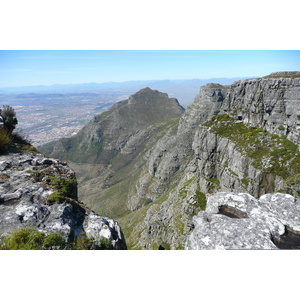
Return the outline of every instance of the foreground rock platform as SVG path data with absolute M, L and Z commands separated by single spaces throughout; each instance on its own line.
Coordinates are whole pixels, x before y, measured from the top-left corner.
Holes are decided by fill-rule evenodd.
M 110 218 L 99 216 L 90 210 L 77 200 L 77 183 L 69 188 L 68 192 L 73 198 L 67 196 L 60 202 L 48 203 L 49 196 L 58 192 L 57 187 L 50 184 L 54 177 L 57 181 L 68 182 L 76 182 L 75 174 L 73 170 L 69 168 L 67 164 L 57 159 L 47 158 L 43 154 L 29 152 L 13 153 L 0 156 L 0 237 L 10 232 L 20 228 L 27 227 L 35 228 L 46 233 L 58 232 L 64 237 L 66 241 L 71 242 L 83 232 L 89 237 L 100 243 L 103 238 L 110 240 L 114 249 L 126 249 L 125 239 L 119 224 Z
M 212 249 L 295 249 L 300 249 L 300 201 L 292 196 L 287 194 L 276 193 L 263 195 L 258 199 L 246 193 L 232 193 L 220 192 L 208 197 L 206 210 L 200 212 L 193 219 L 195 228 L 188 238 L 186 244 L 185 249 L 191 250 Z

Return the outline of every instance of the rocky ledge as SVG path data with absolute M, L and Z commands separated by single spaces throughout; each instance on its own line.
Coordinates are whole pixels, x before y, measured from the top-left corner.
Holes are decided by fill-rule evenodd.
M 108 239 L 111 243 L 113 249 L 126 249 L 125 239 L 121 229 L 117 222 L 111 219 L 99 216 L 90 210 L 77 200 L 77 183 L 74 171 L 69 168 L 66 163 L 59 161 L 58 159 L 48 158 L 41 154 L 30 152 L 24 152 L 20 153 L 13 153 L 0 156 L 0 237 L 14 230 L 24 227 L 31 227 L 43 232 L 48 233 L 56 232 L 61 234 L 67 242 L 71 242 L 82 233 L 86 233 L 87 237 L 92 238 L 95 244 L 100 243 L 104 239 Z
M 246 193 L 229 193 L 221 192 L 208 197 L 206 210 L 200 212 L 193 219 L 195 228 L 188 238 L 186 244 L 185 248 L 189 250 L 204 249 L 300 249 L 300 201 L 291 195 L 278 193 L 262 195 L 258 200 Z

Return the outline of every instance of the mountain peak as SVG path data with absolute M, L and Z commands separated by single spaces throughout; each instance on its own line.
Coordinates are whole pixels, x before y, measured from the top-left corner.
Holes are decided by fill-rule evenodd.
M 148 87 L 147 87 L 140 90 L 128 98 L 128 105 L 137 105 L 141 108 L 146 109 L 148 113 L 150 108 L 152 111 L 154 108 L 157 109 L 157 112 L 160 113 L 166 110 L 172 110 L 178 117 L 183 113 L 184 109 L 179 103 L 176 98 L 169 98 L 168 93 L 159 92 L 158 90 L 154 90 Z
M 84 162 L 88 161 L 94 163 L 105 162 L 110 158 L 117 156 L 119 152 L 139 152 L 148 138 L 144 136 L 145 132 L 149 132 L 149 137 L 155 130 L 160 131 L 158 124 L 167 123 L 180 118 L 184 110 L 175 98 L 169 98 L 167 94 L 146 87 L 140 90 L 126 100 L 118 102 L 105 112 L 97 116 L 82 128 L 80 132 L 71 138 L 59 140 L 53 149 L 54 155 L 67 160 Z M 126 145 L 132 143 L 131 147 L 136 149 L 133 151 L 122 150 Z
M 129 104 L 132 104 L 138 102 L 149 102 L 149 101 L 153 102 L 159 98 L 163 99 L 161 100 L 165 100 L 169 99 L 168 95 L 165 93 L 160 92 L 157 90 L 152 90 L 151 88 L 147 87 L 142 89 L 141 89 L 134 94 L 129 97 Z

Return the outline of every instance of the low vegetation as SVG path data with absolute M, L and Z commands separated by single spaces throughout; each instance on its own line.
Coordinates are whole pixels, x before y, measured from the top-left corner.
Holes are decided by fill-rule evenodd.
M 226 137 L 235 143 L 240 152 L 253 159 L 252 165 L 261 170 L 266 174 L 271 174 L 282 177 L 287 183 L 291 183 L 300 173 L 300 153 L 297 146 L 284 136 L 280 136 L 266 132 L 261 128 L 255 128 L 249 127 L 242 123 L 237 123 L 235 119 L 226 114 L 222 114 L 214 117 L 203 125 L 210 128 L 210 131 L 222 137 Z M 289 184 L 288 186 L 290 193 L 293 185 Z M 246 180 L 243 184 L 247 185 Z
M 38 150 L 34 147 L 19 133 L 13 132 L 18 122 L 15 112 L 13 108 L 7 105 L 3 105 L 2 110 L 0 107 L 0 154 L 6 153 L 8 151 L 29 151 L 38 152 Z
M 51 194 L 47 197 L 46 203 L 52 205 L 50 204 L 58 203 L 56 204 L 63 203 L 65 200 L 65 196 L 63 195 L 59 192 L 55 192 Z
M 5 130 L 1 127 L 0 128 L 0 152 L 4 152 L 10 143 L 11 143 L 12 139 L 11 135 Z
M 77 181 L 75 178 L 71 179 L 68 179 L 63 177 L 47 176 L 46 179 L 42 179 L 53 188 L 57 190 L 57 191 L 49 195 L 47 199 L 46 198 L 46 203 L 50 205 L 56 203 L 62 203 L 67 200 L 65 198 L 69 198 L 77 200 Z M 35 174 L 36 178 L 40 178 L 43 174 Z
M 58 190 L 60 194 L 66 197 L 77 199 L 77 181 L 75 178 L 71 179 L 69 179 L 61 177 L 55 177 L 51 176 L 50 178 L 49 176 L 49 185 L 53 186 L 54 188 Z
M 300 72 L 295 71 L 291 71 L 289 72 L 276 72 L 272 73 L 269 75 L 262 77 L 263 78 L 300 78 Z
M 27 228 L 25 227 L 14 231 L 7 235 L 3 236 L 0 242 L 0 250 L 109 250 L 113 249 L 112 244 L 110 240 L 104 238 L 97 242 L 96 243 L 94 239 L 86 237 L 86 233 L 81 233 L 78 239 L 73 242 L 66 242 L 64 238 L 58 233 L 47 233 L 41 232 L 34 228 Z

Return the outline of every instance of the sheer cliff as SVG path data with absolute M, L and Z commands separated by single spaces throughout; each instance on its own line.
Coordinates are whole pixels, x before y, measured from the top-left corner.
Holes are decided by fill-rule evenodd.
M 207 198 L 217 192 L 229 192 L 248 193 L 253 197 L 258 198 L 267 193 L 284 192 L 298 198 L 300 191 L 300 140 L 299 136 L 300 120 L 300 72 L 285 72 L 272 74 L 262 78 L 242 80 L 227 86 L 212 83 L 203 86 L 193 102 L 184 112 L 175 100 L 166 101 L 155 106 L 150 105 L 153 110 L 149 111 L 151 123 L 145 123 L 149 108 L 146 104 L 154 99 L 153 91 L 148 89 L 140 91 L 130 99 L 115 106 L 109 111 L 97 117 L 72 139 L 60 141 L 54 148 L 53 155 L 75 161 L 74 168 L 78 171 L 79 183 L 83 199 L 99 213 L 102 209 L 120 222 L 130 248 L 135 249 L 183 249 L 195 225 L 193 217 L 206 209 Z M 126 114 L 126 121 L 123 128 L 124 118 L 120 117 L 119 111 L 142 111 L 143 113 Z M 107 125 L 107 134 L 101 129 L 102 122 Z M 139 132 L 140 121 L 135 118 L 143 118 L 142 127 Z M 101 124 L 97 127 L 92 126 L 93 122 Z M 142 101 L 145 96 L 148 100 Z

